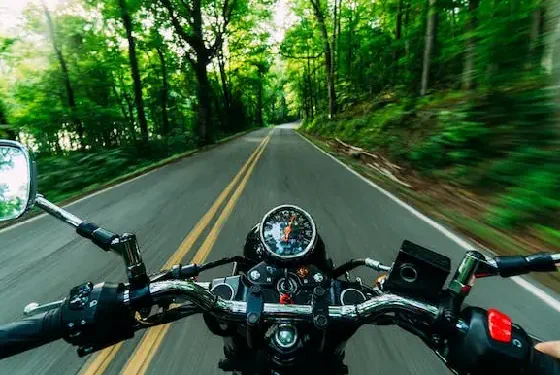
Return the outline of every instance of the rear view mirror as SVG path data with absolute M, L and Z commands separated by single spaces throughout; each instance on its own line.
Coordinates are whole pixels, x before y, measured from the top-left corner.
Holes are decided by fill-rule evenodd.
M 35 200 L 36 192 L 35 173 L 34 166 L 25 147 L 19 143 L 14 141 L 0 140 L 0 221 L 4 221 L 16 219 L 33 206 Z

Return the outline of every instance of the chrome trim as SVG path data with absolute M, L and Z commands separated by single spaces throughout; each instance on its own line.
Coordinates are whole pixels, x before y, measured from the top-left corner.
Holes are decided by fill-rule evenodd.
M 414 283 L 418 278 L 418 272 L 414 266 L 415 265 L 408 263 L 406 263 L 399 266 L 399 274 L 402 280 L 403 280 L 409 283 Z M 405 275 L 405 272 L 408 272 L 409 269 L 412 274 L 411 278 L 407 275 Z
M 340 297 L 341 304 L 345 306 L 348 305 L 355 305 L 353 304 L 348 304 L 344 303 L 344 296 L 348 290 L 349 292 L 350 290 L 355 291 L 362 295 L 364 301 L 368 300 L 367 299 L 363 292 L 360 291 L 360 290 L 353 288 L 348 288 L 346 289 L 345 289 L 341 292 Z
M 299 278 L 296 274 L 290 273 L 287 274 L 289 275 L 279 278 L 276 284 L 276 290 L 281 293 L 290 293 L 295 294 L 299 292 L 300 287 Z M 291 288 L 291 289 L 280 288 L 283 281 L 284 282 L 288 284 Z
M 288 349 L 291 348 L 296 345 L 299 337 L 298 336 L 298 332 L 296 326 L 288 323 L 279 324 L 274 335 L 275 343 L 279 346 L 284 349 Z M 289 327 L 289 329 L 293 331 L 293 335 L 294 335 L 292 342 L 289 344 L 282 344 L 279 338 L 280 330 L 281 332 L 282 327 Z
M 390 266 L 386 266 L 381 263 L 378 261 L 372 258 L 366 258 L 365 261 L 365 265 L 368 267 L 373 269 L 377 271 L 386 272 L 390 271 L 391 267 Z
M 194 283 L 201 287 L 207 290 L 210 290 L 211 284 L 211 282 L 196 282 Z
M 476 272 L 481 262 L 485 262 L 486 258 L 480 253 L 476 251 L 468 251 L 464 256 L 460 264 L 457 269 L 448 289 L 458 295 L 465 297 L 469 294 L 471 288 L 474 284 Z
M 259 236 L 262 243 L 266 251 L 269 255 L 279 259 L 291 259 L 303 257 L 307 255 L 315 246 L 317 241 L 317 234 L 316 225 L 314 220 L 310 214 L 306 211 L 298 206 L 290 204 L 283 204 L 285 205 L 280 205 L 274 208 L 265 214 L 262 219 L 259 226 Z M 305 215 L 312 225 L 313 234 L 312 235 L 312 239 L 309 244 L 304 251 L 298 254 L 294 255 L 285 256 L 281 256 L 273 252 L 266 243 L 264 239 L 264 222 L 272 213 L 281 209 L 286 209 L 286 208 L 298 210 Z
M 355 306 L 357 315 L 361 318 L 374 318 L 382 313 L 394 311 L 404 311 L 420 315 L 425 315 L 431 319 L 435 319 L 438 314 L 438 307 L 421 301 L 419 301 L 393 294 L 382 294 Z
M 157 302 L 158 298 L 162 297 L 164 298 L 176 295 L 179 297 L 184 297 L 205 310 L 210 310 L 214 308 L 219 298 L 199 285 L 193 282 L 177 280 L 168 280 L 164 281 L 154 282 L 149 284 L 149 291 L 152 298 Z
M 37 206 L 38 206 L 49 214 L 70 225 L 77 228 L 83 221 L 79 218 L 60 207 L 57 206 L 46 199 L 42 195 L 38 194 L 35 202 Z
M 246 319 L 247 302 L 237 301 L 227 301 L 215 295 L 198 284 L 188 281 L 170 280 L 151 283 L 149 287 L 150 294 L 156 302 L 160 298 L 167 298 L 173 296 L 185 298 L 204 310 L 209 312 L 226 320 L 242 321 Z M 423 316 L 431 320 L 436 318 L 438 313 L 438 307 L 427 303 L 388 293 L 377 296 L 357 305 L 339 306 L 329 306 L 329 319 L 370 323 L 378 316 L 386 312 L 403 311 Z M 312 317 L 313 305 L 280 304 L 264 303 L 262 318 L 266 321 L 275 321 L 284 319 L 301 320 L 309 321 Z
M 122 301 L 125 305 L 129 305 L 130 303 L 130 291 L 127 289 L 126 288 L 123 292 L 122 297 Z

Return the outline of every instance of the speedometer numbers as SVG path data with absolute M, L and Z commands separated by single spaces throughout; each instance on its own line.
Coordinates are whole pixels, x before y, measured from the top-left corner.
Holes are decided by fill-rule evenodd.
M 310 215 L 299 207 L 286 205 L 277 207 L 265 215 L 261 224 L 261 239 L 270 255 L 283 259 L 289 259 L 303 256 L 309 252 L 314 245 L 316 234 L 315 225 Z

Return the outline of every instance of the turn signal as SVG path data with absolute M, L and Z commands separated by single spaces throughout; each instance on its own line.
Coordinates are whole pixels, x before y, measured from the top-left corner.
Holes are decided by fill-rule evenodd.
M 507 343 L 511 342 L 512 336 L 512 322 L 510 318 L 506 315 L 499 311 L 494 309 L 488 309 L 488 321 L 489 331 L 490 335 L 494 340 L 502 342 Z

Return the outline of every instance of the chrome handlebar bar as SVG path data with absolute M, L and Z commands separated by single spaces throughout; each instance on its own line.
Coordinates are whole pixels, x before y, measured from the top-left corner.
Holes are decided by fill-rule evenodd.
M 232 321 L 246 321 L 247 303 L 242 301 L 233 301 L 220 298 L 203 286 L 191 281 L 171 280 L 167 281 L 152 282 L 149 286 L 150 297 L 155 301 L 172 297 L 184 299 L 222 319 Z M 435 320 L 438 314 L 438 307 L 428 303 L 389 293 L 384 293 L 357 305 L 329 306 L 329 317 L 331 321 L 361 322 L 365 323 L 373 320 L 384 313 L 401 311 L 421 316 L 430 321 Z M 304 321 L 311 321 L 313 316 L 313 305 L 284 304 L 264 303 L 261 319 L 268 321 L 275 321 L 285 319 Z

